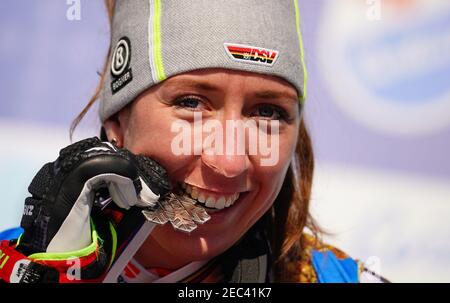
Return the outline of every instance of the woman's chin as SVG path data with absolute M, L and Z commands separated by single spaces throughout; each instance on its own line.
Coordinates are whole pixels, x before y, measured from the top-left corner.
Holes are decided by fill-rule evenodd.
M 175 254 L 183 253 L 186 259 L 193 261 L 198 261 L 210 259 L 223 253 L 228 249 L 242 237 L 251 225 L 250 223 L 258 219 L 259 214 L 254 212 L 254 206 L 250 209 L 251 201 L 255 201 L 256 191 L 254 192 L 242 194 L 235 204 L 230 207 L 217 211 L 209 212 L 211 219 L 203 224 L 199 224 L 195 230 L 190 233 L 185 233 L 174 229 L 169 223 L 162 226 L 157 226 L 151 236 L 166 250 Z M 249 214 L 250 210 L 252 214 Z
M 230 231 L 222 233 L 218 233 L 214 232 L 205 225 L 199 227 L 189 234 L 174 230 L 170 225 L 161 226 L 160 234 L 158 231 L 158 241 L 162 246 L 171 251 L 178 251 L 182 250 L 191 261 L 198 261 L 210 259 L 224 252 L 236 242 L 234 235 L 230 234 Z M 234 229 L 231 233 L 236 233 Z M 159 242 L 163 239 L 163 243 Z

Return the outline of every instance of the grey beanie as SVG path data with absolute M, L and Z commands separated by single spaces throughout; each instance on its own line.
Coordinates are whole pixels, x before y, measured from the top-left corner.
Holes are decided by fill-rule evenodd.
M 306 83 L 306 69 L 304 64 L 299 12 L 297 0 L 117 0 L 113 19 L 111 43 L 112 50 L 100 97 L 99 115 L 102 122 L 132 101 L 142 92 L 169 77 L 185 72 L 208 68 L 223 68 L 246 71 L 278 76 L 290 82 L 297 90 L 301 102 L 305 99 Z

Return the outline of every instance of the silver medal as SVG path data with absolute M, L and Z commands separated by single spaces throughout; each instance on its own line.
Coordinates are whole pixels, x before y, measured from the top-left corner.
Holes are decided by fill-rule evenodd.
M 203 207 L 196 204 L 196 201 L 184 195 L 182 196 L 171 193 L 160 201 L 158 201 L 156 206 L 142 211 L 142 212 L 148 221 L 161 225 L 170 222 L 173 227 L 177 230 L 189 233 L 196 229 L 198 224 L 202 224 L 208 221 L 210 217 Z

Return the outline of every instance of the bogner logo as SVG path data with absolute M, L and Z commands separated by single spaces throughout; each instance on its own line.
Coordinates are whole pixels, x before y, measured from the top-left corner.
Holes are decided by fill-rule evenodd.
M 224 44 L 225 49 L 230 58 L 236 61 L 246 63 L 257 64 L 267 66 L 273 66 L 279 56 L 279 52 L 276 50 L 267 49 L 253 46 L 237 44 L 225 43 Z
M 130 40 L 126 37 L 122 37 L 118 42 L 116 46 L 112 56 L 110 69 L 112 78 L 111 87 L 112 94 L 114 94 L 124 87 L 127 84 L 132 81 L 132 72 L 130 67 L 129 67 L 131 59 L 131 47 Z

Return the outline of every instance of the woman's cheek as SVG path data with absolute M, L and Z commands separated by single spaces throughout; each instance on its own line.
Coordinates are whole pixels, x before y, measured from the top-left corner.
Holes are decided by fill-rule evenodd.
M 262 155 L 260 154 L 255 158 L 254 163 L 260 173 L 257 175 L 263 176 L 269 180 L 276 180 L 280 177 L 284 179 L 284 175 L 286 170 L 290 163 L 291 158 L 295 149 L 295 144 L 296 140 L 292 133 L 286 134 L 280 134 L 279 139 L 277 142 L 276 146 L 272 146 L 267 150 L 271 150 L 269 154 Z
M 259 179 L 258 182 L 261 186 L 261 190 L 259 199 L 263 199 L 264 201 L 261 206 L 266 210 L 270 207 L 280 191 L 288 169 L 292 155 L 295 149 L 293 146 L 295 140 L 291 137 L 281 137 L 279 141 L 279 147 L 277 151 L 278 155 L 272 157 L 277 157 L 277 161 L 271 165 L 262 165 L 261 156 L 254 160 L 256 161 L 255 169 L 255 175 Z
M 132 152 L 145 155 L 152 158 L 157 161 L 166 166 L 171 164 L 178 159 L 177 155 L 173 152 L 171 145 L 176 134 L 171 131 L 171 120 L 167 118 L 158 118 L 153 115 L 149 115 L 145 121 L 140 121 L 140 123 L 136 123 L 134 128 L 130 131 L 133 133 L 130 137 L 134 139 L 129 144 L 129 148 Z

